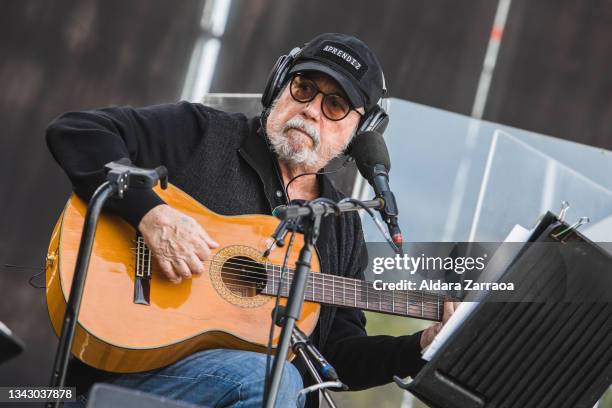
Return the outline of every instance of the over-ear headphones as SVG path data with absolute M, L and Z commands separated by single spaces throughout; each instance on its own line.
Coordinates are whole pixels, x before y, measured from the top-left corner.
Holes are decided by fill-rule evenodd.
M 261 98 L 262 105 L 266 111 L 268 110 L 286 82 L 289 78 L 289 72 L 301 52 L 301 48 L 295 47 L 286 55 L 279 57 L 267 78 L 267 82 Z M 381 71 L 383 90 L 383 96 L 374 107 L 365 113 L 361 119 L 356 133 L 368 131 L 375 131 L 383 134 L 388 124 L 389 117 L 382 105 L 383 99 L 387 92 L 384 75 Z
M 264 109 L 268 109 L 282 88 L 288 77 L 288 73 L 294 62 L 302 49 L 298 47 L 294 47 L 287 55 L 283 55 L 279 57 L 268 76 L 265 88 L 262 94 L 261 101 Z

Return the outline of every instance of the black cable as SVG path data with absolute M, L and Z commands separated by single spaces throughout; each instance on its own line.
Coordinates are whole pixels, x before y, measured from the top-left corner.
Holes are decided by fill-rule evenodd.
M 275 304 L 273 310 L 272 319 L 270 327 L 267 349 L 266 365 L 265 372 L 265 378 L 264 395 L 266 395 L 269 389 L 270 373 L 270 367 L 272 351 L 272 347 L 273 335 L 278 315 L 278 308 L 280 300 L 280 294 L 283 280 L 290 252 L 297 230 L 297 220 L 295 220 L 291 226 L 291 236 L 286 251 L 284 260 L 281 269 L 278 286 L 275 297 Z
M 17 265 L 5 263 L 3 266 L 6 268 L 27 269 L 34 270 L 36 270 L 41 271 L 31 276 L 28 280 L 29 285 L 35 288 L 39 289 L 43 289 L 47 288 L 45 284 L 41 285 L 35 284 L 34 280 L 46 272 L 44 268 L 37 267 L 33 267 Z
M 366 206 L 362 201 L 352 198 L 348 197 L 341 200 L 337 203 L 340 204 L 346 202 L 350 202 L 357 205 L 366 210 L 366 211 L 370 216 L 376 226 L 396 253 L 401 253 L 398 246 L 393 241 L 391 237 L 385 230 L 383 225 L 378 219 L 372 209 Z
M 33 281 L 41 275 L 45 273 L 45 270 L 43 270 L 34 275 L 29 278 L 28 282 L 30 285 L 31 286 L 38 289 L 46 289 L 46 284 L 40 285 L 37 284 Z
M 342 165 L 337 168 L 333 170 L 327 171 L 322 171 L 302 173 L 292 178 L 287 184 L 284 188 L 288 199 L 288 203 L 292 202 L 291 201 L 288 191 L 290 184 L 298 178 L 303 176 L 312 175 L 319 175 L 330 174 L 335 173 L 343 169 L 352 159 L 350 156 L 347 156 L 345 160 Z
M 370 216 L 374 218 L 375 217 L 375 213 L 361 201 L 360 200 L 349 197 L 339 200 L 338 204 L 340 204 L 346 202 L 350 202 L 359 206 L 366 210 Z
M 327 205 L 332 208 L 337 216 L 341 215 L 341 210 L 338 204 L 332 200 L 325 197 L 320 197 L 311 201 L 306 204 L 307 206 L 312 205 L 319 203 L 322 203 Z M 325 216 L 329 215 L 326 212 Z

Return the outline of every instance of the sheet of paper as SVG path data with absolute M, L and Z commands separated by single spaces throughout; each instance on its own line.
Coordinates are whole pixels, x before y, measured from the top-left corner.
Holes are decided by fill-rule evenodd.
M 423 352 L 422 359 L 430 361 L 436 353 L 452 335 L 463 323 L 479 304 L 481 302 L 462 302 L 428 347 Z M 482 281 L 495 281 L 497 277 L 505 271 L 504 264 L 508 264 L 511 260 L 508 256 L 508 251 L 504 251 L 503 258 L 498 256 L 497 260 L 494 254 L 483 275 L 487 277 Z M 532 232 L 519 225 L 515 225 L 504 241 L 505 242 L 526 242 Z M 517 245 L 516 252 L 520 249 Z

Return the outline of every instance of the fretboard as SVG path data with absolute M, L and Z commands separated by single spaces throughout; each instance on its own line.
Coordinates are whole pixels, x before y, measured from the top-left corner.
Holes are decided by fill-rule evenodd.
M 443 312 L 444 295 L 429 292 L 417 291 L 380 290 L 374 288 L 372 282 L 321 273 L 309 273 L 305 293 L 305 300 L 323 304 L 355 308 L 364 310 L 436 321 L 441 321 Z M 275 295 L 279 289 L 281 266 L 270 264 L 265 264 L 268 277 L 266 285 L 262 293 L 268 295 Z M 287 297 L 294 273 L 294 269 L 286 269 L 284 273 L 280 293 L 280 297 Z

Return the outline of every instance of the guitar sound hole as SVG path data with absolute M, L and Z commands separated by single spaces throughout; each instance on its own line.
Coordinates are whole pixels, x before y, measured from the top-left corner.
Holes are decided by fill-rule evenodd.
M 266 269 L 264 265 L 244 256 L 228 258 L 224 263 L 221 269 L 221 278 L 226 287 L 235 295 L 243 297 L 253 297 L 262 292 L 266 285 L 267 281 Z

